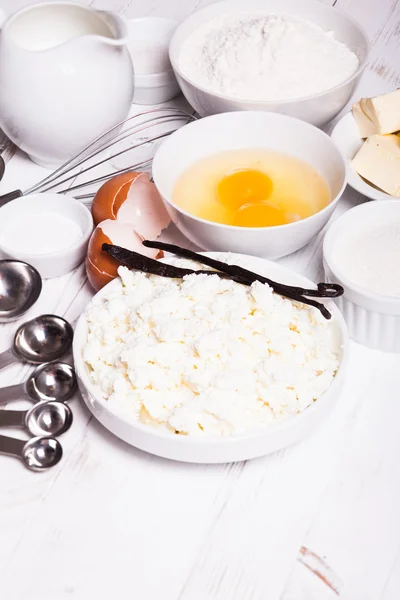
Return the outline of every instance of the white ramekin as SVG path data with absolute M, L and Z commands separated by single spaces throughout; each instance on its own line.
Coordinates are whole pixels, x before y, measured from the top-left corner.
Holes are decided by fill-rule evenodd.
M 336 220 L 329 229 L 324 239 L 323 254 L 325 273 L 327 281 L 341 284 L 345 291 L 343 296 L 337 299 L 337 304 L 345 319 L 348 326 L 350 337 L 357 342 L 369 347 L 389 352 L 400 352 L 400 298 L 390 297 L 374 293 L 362 288 L 349 279 L 336 262 L 335 253 L 335 245 L 346 237 L 353 235 L 377 220 L 391 222 L 395 217 L 400 220 L 400 200 L 391 199 L 378 202 L 370 202 L 358 206 L 350 210 Z
M 129 35 L 128 48 L 130 52 L 134 69 L 134 78 L 135 84 L 133 102 L 136 104 L 147 105 L 160 104 L 173 98 L 181 91 L 171 65 L 168 70 L 146 74 L 140 73 L 135 67 L 136 61 L 134 41 L 148 42 L 150 49 L 152 42 L 158 44 L 164 48 L 166 60 L 168 57 L 168 53 L 169 43 L 172 36 L 179 23 L 172 19 L 157 17 L 144 17 L 146 18 L 132 19 L 128 20 L 129 28 Z
M 85 259 L 89 239 L 93 230 L 93 221 L 90 210 L 79 201 L 71 197 L 51 192 L 46 192 L 20 197 L 3 206 L 0 210 L 0 251 L 8 258 L 12 258 L 29 263 L 38 270 L 43 279 L 49 279 L 61 276 L 75 269 Z M 26 213 L 37 213 L 42 214 L 46 212 L 55 213 L 65 216 L 78 225 L 81 231 L 81 238 L 69 247 L 53 253 L 28 253 L 20 250 L 17 243 L 13 246 L 7 246 L 1 243 L 1 231 L 19 215 Z
M 135 78 L 135 89 L 133 101 L 135 104 L 146 105 L 162 104 L 173 98 L 180 93 L 180 89 L 175 77 L 173 71 L 163 73 L 146 75 L 137 75 Z

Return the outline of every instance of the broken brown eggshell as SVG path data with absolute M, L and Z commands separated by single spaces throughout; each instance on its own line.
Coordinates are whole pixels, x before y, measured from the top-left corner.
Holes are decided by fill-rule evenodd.
M 149 174 L 144 172 L 128 172 L 113 177 L 101 186 L 95 195 L 92 205 L 92 214 L 96 228 L 92 235 L 89 244 L 86 262 L 86 269 L 89 281 L 96 291 L 117 277 L 118 262 L 102 250 L 103 243 L 114 244 L 140 253 L 153 258 L 160 258 L 164 254 L 157 250 L 146 248 L 142 245 L 143 239 L 156 239 L 169 224 L 170 219 L 155 185 L 150 180 Z
M 86 270 L 89 282 L 97 292 L 108 283 L 117 277 L 118 271 L 119 263 L 107 253 L 102 251 L 102 245 L 105 243 L 117 245 L 142 254 L 152 258 L 159 258 L 163 256 L 163 253 L 156 249 L 145 248 L 142 244 L 142 239 L 135 231 L 131 225 L 117 220 L 107 219 L 99 224 L 94 231 L 89 242 L 88 250 L 86 260 Z

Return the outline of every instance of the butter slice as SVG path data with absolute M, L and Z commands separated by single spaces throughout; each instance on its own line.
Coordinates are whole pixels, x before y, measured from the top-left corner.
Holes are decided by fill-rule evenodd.
M 375 134 L 368 138 L 358 152 L 352 162 L 352 165 L 356 172 L 368 181 L 385 192 L 391 195 L 400 197 L 400 136 L 396 135 L 379 135 Z
M 352 105 L 352 110 L 354 118 L 358 127 L 361 138 L 366 138 L 378 132 L 377 131 L 375 124 L 368 116 L 361 107 L 361 100 Z
M 360 106 L 363 112 L 375 126 L 375 133 L 382 135 L 394 133 L 400 130 L 400 89 L 384 95 L 377 96 L 373 98 L 362 98 L 360 101 Z

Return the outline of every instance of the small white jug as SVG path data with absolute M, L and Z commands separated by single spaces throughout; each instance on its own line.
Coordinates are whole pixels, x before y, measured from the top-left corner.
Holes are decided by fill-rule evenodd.
M 18 12 L 6 20 L 0 32 L 0 126 L 13 142 L 28 154 L 33 161 L 50 168 L 57 166 L 74 156 L 95 138 L 127 117 L 133 97 L 134 81 L 132 61 L 125 45 L 128 37 L 128 30 L 123 19 L 112 13 L 94 10 L 71 2 L 54 2 L 33 5 Z

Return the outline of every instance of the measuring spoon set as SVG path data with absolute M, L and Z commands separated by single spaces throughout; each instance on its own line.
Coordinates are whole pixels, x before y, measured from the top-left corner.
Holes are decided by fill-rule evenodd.
M 29 410 L 0 410 L 0 427 L 24 428 L 33 438 L 26 440 L 0 435 L 0 453 L 18 457 L 30 470 L 39 471 L 56 465 L 62 459 L 62 447 L 56 437 L 67 431 L 72 423 L 72 411 L 65 403 L 77 389 L 75 373 L 73 367 L 59 360 L 72 349 L 73 329 L 67 321 L 58 316 L 45 314 L 28 321 L 19 327 L 15 333 L 12 346 L 0 355 L 0 370 L 14 363 L 21 361 L 38 366 L 23 383 L 6 387 L 0 388 L 0 405 L 19 400 L 26 400 L 34 404 Z M 41 277 L 34 268 L 27 264 L 16 261 L 0 260 L 0 322 L 6 322 L 19 317 L 30 308 L 37 299 L 41 290 Z

